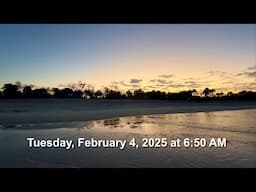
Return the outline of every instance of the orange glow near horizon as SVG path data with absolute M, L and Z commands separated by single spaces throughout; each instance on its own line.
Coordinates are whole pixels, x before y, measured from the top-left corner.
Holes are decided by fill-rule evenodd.
M 0 38 L 3 42 L 0 46 L 1 69 L 0 74 L 0 85 L 19 81 L 25 84 L 33 84 L 39 87 L 58 87 L 80 81 L 93 85 L 97 89 L 102 89 L 103 86 L 117 88 L 122 91 L 138 89 L 177 92 L 191 89 L 202 90 L 207 87 L 214 89 L 219 92 L 223 92 L 247 90 L 256 91 L 256 63 L 255 59 L 256 35 L 256 25 L 173 25 L 102 25 L 97 25 L 0 25 Z M 42 37 L 42 31 L 48 32 Z M 11 38 L 3 38 L 7 36 Z

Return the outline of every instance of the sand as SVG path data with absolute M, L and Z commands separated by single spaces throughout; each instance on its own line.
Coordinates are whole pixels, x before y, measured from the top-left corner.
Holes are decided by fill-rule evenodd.
M 0 129 L 0 167 L 37 167 L 41 168 L 48 167 L 57 168 L 70 167 L 105 168 L 174 168 L 191 168 L 195 167 L 200 168 L 256 168 L 256 155 L 255 151 L 256 147 L 256 109 L 248 110 L 236 110 L 212 112 L 186 113 L 158 115 L 133 116 L 93 121 L 77 122 L 72 123 L 66 122 L 61 124 L 52 122 L 50 130 L 48 122 L 41 128 L 42 124 L 35 124 L 30 128 L 26 128 L 25 123 L 22 128 L 12 129 Z M 205 147 L 201 148 L 189 147 L 174 148 L 170 147 L 162 148 L 135 148 L 128 145 L 122 151 L 118 148 L 93 148 L 83 147 L 66 150 L 66 148 L 29 147 L 27 139 L 29 136 L 38 140 L 44 140 L 60 138 L 62 140 L 71 140 L 75 142 L 80 138 L 103 140 L 126 140 L 128 144 L 132 138 L 136 138 L 136 142 L 141 146 L 143 138 L 166 138 L 170 139 L 199 138 L 205 138 L 208 142 L 212 138 L 227 138 L 227 147 Z
M 91 120 L 97 120 L 110 118 L 140 115 L 161 114 L 181 113 L 198 112 L 220 111 L 227 110 L 251 109 L 256 108 L 256 102 L 189 102 L 182 102 L 151 100 L 93 100 L 71 99 L 19 99 L 17 100 L 0 100 L 0 125 L 10 127 L 14 124 L 41 123 L 54 122 L 86 121 Z

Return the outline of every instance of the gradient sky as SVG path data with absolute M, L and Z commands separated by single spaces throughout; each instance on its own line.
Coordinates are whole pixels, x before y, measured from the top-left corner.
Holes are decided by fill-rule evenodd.
M 63 25 L 57 24 L 41 25 L 30 24 L 24 25 L 0 24 L 0 87 L 5 83 L 13 83 L 19 81 L 25 84 L 32 84 L 44 87 L 56 87 L 80 81 L 92 84 L 97 88 L 104 86 L 118 86 L 120 90 L 141 88 L 148 90 L 161 90 L 176 91 L 194 88 L 199 90 L 206 87 L 215 88 L 219 91 L 256 90 L 256 25 L 250 24 L 231 25 L 223 24 L 219 25 L 155 24 L 122 24 L 85 24 L 79 25 L 69 24 Z

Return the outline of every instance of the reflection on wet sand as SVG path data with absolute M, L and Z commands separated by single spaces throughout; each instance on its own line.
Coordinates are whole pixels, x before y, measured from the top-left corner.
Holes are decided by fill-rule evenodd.
M 113 119 L 108 119 L 104 120 L 104 126 L 110 126 L 108 125 L 116 127 L 120 124 L 120 118 L 117 118 Z
M 33 166 L 40 167 L 256 167 L 256 109 L 245 110 L 212 112 L 188 113 L 153 115 L 137 116 L 114 118 L 94 121 L 80 122 L 68 122 L 5 126 L 0 129 L 0 154 L 6 154 L 0 158 L 0 166 L 8 165 L 22 167 L 31 167 L 33 161 Z M 59 150 L 36 150 L 29 149 L 25 146 L 24 141 L 27 136 L 54 138 L 61 137 L 74 140 L 79 137 L 106 139 L 124 139 L 128 140 L 135 137 L 140 144 L 143 137 L 149 137 L 183 138 L 187 137 L 194 138 L 198 137 L 209 138 L 225 137 L 228 141 L 227 148 L 216 149 L 202 148 L 158 149 L 154 148 L 148 149 L 138 149 L 128 148 L 123 151 L 119 151 L 102 149 L 92 150 L 76 149 L 68 152 Z M 15 146 L 11 141 L 7 138 L 15 138 Z M 45 156 L 49 157 L 46 160 Z M 26 160 L 21 158 L 26 157 Z
M 114 127 L 116 132 L 128 132 L 133 131 L 130 129 L 139 128 L 138 133 L 143 134 L 149 133 L 152 131 L 155 133 L 164 133 L 168 134 L 177 132 L 188 128 L 195 132 L 201 130 L 207 130 L 229 132 L 250 133 L 255 134 L 256 130 L 254 124 L 256 120 L 254 118 L 256 115 L 255 110 L 248 110 L 252 112 L 248 114 L 247 110 L 243 110 L 238 112 L 233 111 L 213 112 L 209 112 L 177 114 L 170 114 L 143 116 L 122 117 L 118 118 L 109 119 L 76 123 L 73 123 L 73 128 L 77 126 L 81 130 L 95 129 L 99 129 L 105 132 L 111 131 Z M 66 128 L 68 125 L 66 123 Z

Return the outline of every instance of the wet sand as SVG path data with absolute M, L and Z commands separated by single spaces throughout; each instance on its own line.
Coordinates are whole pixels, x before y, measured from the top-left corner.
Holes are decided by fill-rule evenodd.
M 203 168 L 229 168 L 256 167 L 256 109 L 248 109 L 246 110 L 234 110 L 211 112 L 185 113 L 165 114 L 141 115 L 114 118 L 92 121 L 49 122 L 40 123 L 18 124 L 17 126 L 0 128 L 0 167 L 71 167 L 115 168 L 119 167 L 130 168 L 192 168 L 196 167 Z M 206 139 L 219 137 L 227 139 L 227 148 L 221 148 L 137 148 L 128 147 L 124 150 L 116 149 L 90 148 L 76 148 L 71 150 L 67 150 L 58 148 L 45 149 L 39 148 L 29 148 L 26 141 L 26 137 L 34 137 L 38 139 L 53 139 L 58 137 L 75 140 L 79 137 L 101 139 L 121 139 L 128 140 L 134 137 L 140 144 L 142 138 L 158 137 L 161 138 L 194 138 L 201 137 Z

